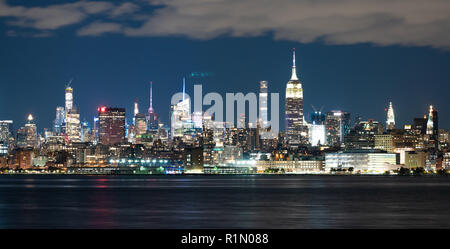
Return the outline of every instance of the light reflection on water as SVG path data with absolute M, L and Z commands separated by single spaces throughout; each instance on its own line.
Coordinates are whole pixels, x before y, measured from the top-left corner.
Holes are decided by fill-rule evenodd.
M 78 176 L 74 175 L 56 176 L 15 176 L 1 175 L 0 180 L 0 228 L 450 228 L 450 183 L 449 178 L 443 177 L 305 176 Z

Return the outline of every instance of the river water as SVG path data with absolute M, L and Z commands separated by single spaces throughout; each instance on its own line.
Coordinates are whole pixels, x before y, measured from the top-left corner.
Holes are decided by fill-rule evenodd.
M 40 175 L 0 175 L 0 228 L 450 228 L 450 178 L 446 177 L 353 176 L 241 175 L 141 176 L 137 175 L 123 176 Z

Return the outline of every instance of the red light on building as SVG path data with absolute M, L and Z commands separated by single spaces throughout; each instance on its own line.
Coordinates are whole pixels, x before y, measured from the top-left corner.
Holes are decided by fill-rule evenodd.
M 98 110 L 98 112 L 105 112 L 106 111 L 106 107 L 100 107 L 96 110 Z

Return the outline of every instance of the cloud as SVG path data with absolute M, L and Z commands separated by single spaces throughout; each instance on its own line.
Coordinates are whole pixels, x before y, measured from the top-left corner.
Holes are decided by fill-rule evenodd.
M 107 33 L 117 33 L 122 30 L 120 29 L 123 27 L 119 24 L 115 23 L 95 22 L 84 27 L 77 31 L 78 36 L 98 36 Z
M 208 39 L 223 35 L 238 37 L 247 37 L 258 36 L 269 33 L 274 35 L 274 39 L 296 41 L 305 43 L 319 40 L 332 44 L 374 43 L 380 45 L 409 45 L 428 46 L 446 48 L 450 48 L 450 0 L 381 0 L 375 1 L 353 0 L 284 0 L 280 1 L 266 0 L 151 0 L 149 4 L 165 6 L 157 10 L 140 28 L 127 28 L 124 33 L 131 36 L 159 35 L 173 35 L 184 36 L 196 39 Z
M 113 17 L 123 16 L 124 15 L 133 13 L 137 11 L 138 11 L 139 7 L 138 5 L 128 2 L 127 2 L 120 5 L 112 11 L 110 15 Z
M 7 18 L 7 25 L 16 26 L 41 30 L 55 30 L 66 26 L 80 23 L 90 17 L 100 14 L 108 14 L 114 16 L 122 15 L 126 13 L 130 13 L 135 10 L 133 4 L 124 3 L 124 4 L 117 6 L 110 2 L 94 1 L 80 1 L 69 3 L 49 5 L 44 7 L 35 7 L 13 6 L 7 4 L 5 0 L 0 0 L 0 17 L 4 17 Z
M 180 36 L 196 39 L 212 39 L 220 36 L 243 37 L 254 37 L 268 34 L 279 40 L 286 40 L 306 43 L 320 41 L 330 44 L 346 44 L 369 43 L 380 45 L 399 45 L 428 46 L 450 50 L 450 1 L 446 0 L 288 0 L 143 0 L 116 5 L 111 2 L 85 1 L 37 7 L 9 6 L 4 0 L 0 0 L 0 17 L 8 17 L 8 24 L 43 29 L 56 29 L 92 18 L 91 23 L 79 30 L 77 35 L 99 35 L 114 32 L 129 36 Z M 141 7 L 147 3 L 150 10 L 145 13 Z

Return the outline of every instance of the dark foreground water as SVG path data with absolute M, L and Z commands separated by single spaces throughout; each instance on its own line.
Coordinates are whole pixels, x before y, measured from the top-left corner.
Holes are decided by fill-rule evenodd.
M 450 178 L 444 177 L 325 176 L 68 176 L 46 176 L 42 175 L 24 176 L 0 175 L 0 228 L 450 228 Z

